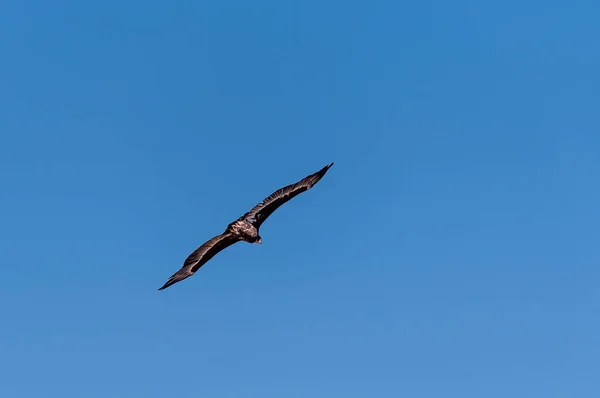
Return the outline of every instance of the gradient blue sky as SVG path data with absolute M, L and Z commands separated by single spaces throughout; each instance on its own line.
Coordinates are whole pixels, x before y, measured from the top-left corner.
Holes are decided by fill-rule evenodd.
M 600 393 L 600 244 L 600 187 L 600 3 L 593 1 L 329 1 L 101 1 L 5 1 L 0 7 L 0 220 L 0 397 L 138 397 L 407 397 L 416 398 L 597 397 Z M 278 210 L 262 227 L 263 246 L 238 244 L 221 253 L 191 278 L 162 292 L 156 291 L 194 249 L 277 188 L 307 175 L 333 160 L 336 164 L 318 186 Z

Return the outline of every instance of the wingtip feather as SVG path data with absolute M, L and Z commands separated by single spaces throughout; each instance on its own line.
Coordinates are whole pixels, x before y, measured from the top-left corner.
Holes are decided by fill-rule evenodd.
M 191 274 L 188 273 L 182 270 L 180 270 L 171 276 L 163 286 L 158 289 L 158 291 L 164 290 L 165 289 L 172 285 L 181 281 L 189 277 Z

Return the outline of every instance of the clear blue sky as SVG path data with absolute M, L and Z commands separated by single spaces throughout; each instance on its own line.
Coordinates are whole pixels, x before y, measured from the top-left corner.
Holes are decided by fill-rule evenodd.
M 597 397 L 600 393 L 600 244 L 600 116 L 600 4 L 596 1 L 429 1 L 421 2 L 275 1 L 54 1 L 6 2 L 0 6 L 0 255 L 0 396 L 8 398 L 59 397 L 250 397 L 407 397 L 416 398 Z M 316 187 L 278 210 L 262 227 L 263 246 L 239 243 L 217 256 L 192 277 L 161 292 L 156 291 L 194 249 L 277 188 L 310 174 L 333 160 L 336 164 Z

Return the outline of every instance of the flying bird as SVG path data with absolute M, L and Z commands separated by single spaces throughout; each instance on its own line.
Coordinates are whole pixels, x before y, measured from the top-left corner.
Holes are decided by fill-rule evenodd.
M 297 182 L 278 189 L 236 220 L 228 224 L 224 232 L 208 240 L 189 255 L 180 270 L 173 274 L 161 288 L 157 289 L 160 291 L 191 276 L 201 267 L 219 252 L 236 243 L 242 241 L 255 244 L 262 244 L 262 239 L 259 233 L 260 226 L 274 211 L 282 205 L 301 193 L 310 189 L 325 175 L 333 163 L 328 165 Z

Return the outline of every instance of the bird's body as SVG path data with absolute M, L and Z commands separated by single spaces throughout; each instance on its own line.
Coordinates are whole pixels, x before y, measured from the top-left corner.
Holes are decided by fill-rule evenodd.
M 253 225 L 244 219 L 241 218 L 233 222 L 228 225 L 224 233 L 230 233 L 237 237 L 241 240 L 245 241 L 249 243 L 258 243 L 258 241 L 262 242 L 260 237 L 258 233 L 258 229 Z
M 262 244 L 262 239 L 259 233 L 260 226 L 277 208 L 301 193 L 313 187 L 326 173 L 333 164 L 332 162 L 317 172 L 306 177 L 296 183 L 280 188 L 235 221 L 229 223 L 224 232 L 207 241 L 188 256 L 180 270 L 173 274 L 165 284 L 157 290 L 162 290 L 192 275 L 203 265 L 222 250 L 233 244 L 241 241 Z

